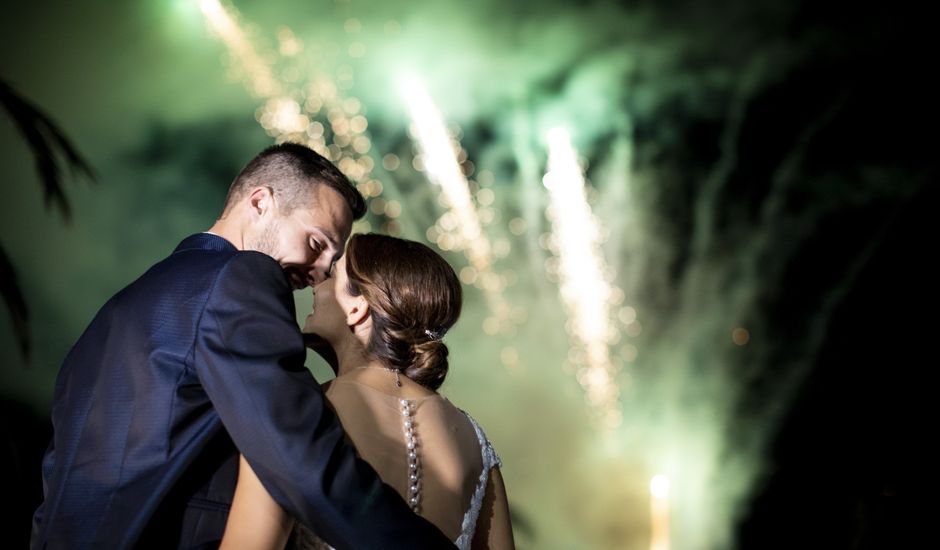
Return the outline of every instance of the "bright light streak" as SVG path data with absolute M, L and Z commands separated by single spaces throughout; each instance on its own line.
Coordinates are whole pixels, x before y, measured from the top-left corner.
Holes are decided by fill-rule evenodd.
M 225 14 L 224 10 L 218 0 L 202 0 L 200 3 L 200 8 L 207 17 L 223 17 L 224 19 Z
M 659 474 L 652 478 L 650 483 L 651 503 L 651 521 L 650 550 L 669 550 L 669 480 L 665 475 Z
M 432 100 L 420 82 L 414 79 L 405 79 L 402 83 L 402 91 L 412 119 L 414 132 L 420 149 L 426 172 L 431 182 L 440 186 L 455 219 L 459 241 L 455 246 L 464 251 L 474 267 L 478 270 L 487 270 L 492 262 L 489 242 L 483 234 L 480 221 L 473 203 L 468 182 L 457 160 L 457 153 L 453 139 L 448 133 L 441 117 L 434 105 Z
M 550 193 L 552 215 L 553 243 L 552 248 L 557 258 L 560 292 L 571 317 L 571 332 L 586 354 L 586 364 L 577 378 L 585 389 L 589 403 L 595 406 L 605 424 L 610 427 L 619 423 L 620 417 L 618 397 L 620 392 L 615 380 L 615 368 L 610 359 L 608 343 L 614 331 L 611 320 L 612 288 L 604 276 L 604 262 L 599 253 L 600 233 L 586 198 L 584 179 L 568 134 L 564 129 L 556 128 L 548 133 L 549 154 L 548 171 L 542 181 Z
M 670 486 L 669 478 L 662 474 L 657 474 L 651 479 L 650 488 L 651 495 L 655 498 L 664 499 L 668 498 Z
M 225 44 L 233 60 L 247 82 L 251 91 L 260 97 L 271 97 L 280 94 L 280 87 L 269 66 L 255 50 L 248 39 L 245 32 L 238 24 L 234 15 L 234 11 L 230 11 L 217 0 L 201 0 L 200 8 L 204 15 L 211 31 L 218 35 Z
M 488 333 L 498 332 L 500 322 L 506 322 L 510 315 L 508 306 L 501 294 L 503 285 L 499 276 L 492 272 L 493 258 L 491 244 L 483 232 L 480 217 L 474 205 L 468 181 L 461 168 L 458 158 L 459 146 L 447 130 L 442 118 L 421 82 L 413 78 L 406 78 L 401 81 L 401 91 L 407 105 L 413 123 L 412 130 L 419 148 L 425 172 L 432 183 L 439 186 L 449 209 L 437 224 L 444 230 L 437 244 L 463 251 L 477 273 L 473 279 L 477 287 L 484 290 L 493 313 L 497 316 L 495 323 L 489 323 Z

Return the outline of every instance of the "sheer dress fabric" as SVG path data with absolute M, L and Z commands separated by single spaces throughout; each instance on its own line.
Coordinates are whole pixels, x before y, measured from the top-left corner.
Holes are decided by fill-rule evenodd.
M 491 469 L 501 465 L 501 460 L 478 423 L 469 415 L 438 393 L 409 399 L 412 403 L 412 419 L 420 467 L 420 502 L 418 512 L 433 523 L 461 549 L 470 549 Z M 362 458 L 369 462 L 383 480 L 407 499 L 411 483 L 401 410 L 400 397 L 342 375 L 329 383 L 326 393 L 350 439 Z M 288 549 L 331 549 L 329 545 L 304 526 L 297 523 L 288 544 Z

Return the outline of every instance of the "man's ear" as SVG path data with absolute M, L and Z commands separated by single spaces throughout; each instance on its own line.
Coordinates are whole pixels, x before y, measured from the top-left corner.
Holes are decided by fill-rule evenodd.
M 346 322 L 349 327 L 354 327 L 364 322 L 369 319 L 370 308 L 364 297 L 360 295 L 353 299 L 346 312 Z
M 262 218 L 269 213 L 274 213 L 277 206 L 274 197 L 273 190 L 267 186 L 260 186 L 253 189 L 247 197 L 250 214 L 253 220 Z

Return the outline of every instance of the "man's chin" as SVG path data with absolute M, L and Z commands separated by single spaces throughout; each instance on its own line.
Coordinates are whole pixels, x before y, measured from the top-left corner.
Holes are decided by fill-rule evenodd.
M 309 286 L 307 278 L 298 275 L 292 272 L 288 271 L 287 273 L 293 290 L 301 290 L 306 288 Z

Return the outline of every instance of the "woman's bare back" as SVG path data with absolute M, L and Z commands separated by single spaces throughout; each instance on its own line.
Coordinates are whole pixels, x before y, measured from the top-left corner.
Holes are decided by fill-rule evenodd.
M 479 482 L 483 464 L 478 436 L 468 417 L 444 397 L 382 367 L 361 367 L 337 378 L 326 385 L 326 395 L 339 417 L 344 429 L 362 458 L 369 462 L 385 483 L 389 484 L 407 500 L 414 496 L 412 473 L 417 477 L 417 511 L 443 531 L 453 541 L 461 534 L 463 519 Z M 417 472 L 411 468 L 406 436 L 406 420 L 411 422 L 417 457 Z M 410 404 L 408 416 L 403 414 L 402 399 Z

